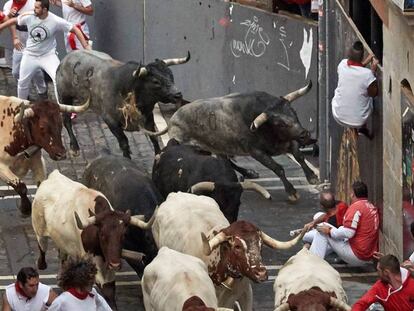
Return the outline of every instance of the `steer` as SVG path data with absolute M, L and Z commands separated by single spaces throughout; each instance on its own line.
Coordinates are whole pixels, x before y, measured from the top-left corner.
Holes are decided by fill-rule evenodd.
M 32 170 L 35 183 L 40 184 L 45 178 L 46 172 L 40 149 L 43 148 L 54 161 L 65 159 L 66 153 L 61 137 L 62 124 L 61 111 L 66 112 L 80 112 L 86 110 L 90 102 L 86 102 L 83 106 L 71 106 L 59 105 L 50 101 L 33 102 L 13 97 L 0 96 L 0 179 L 12 187 L 21 196 L 20 210 L 23 216 L 29 216 L 31 212 L 31 203 L 27 196 L 27 188 L 25 184 L 21 179 L 27 174 L 29 170 Z
M 208 274 L 207 268 L 203 261 L 198 258 L 178 252 L 167 247 L 162 247 L 154 261 L 145 268 L 142 280 L 142 287 L 145 311 L 186 311 L 231 311 L 234 309 L 217 308 L 217 299 L 214 286 Z
M 74 99 L 85 99 L 91 92 L 91 108 L 97 113 L 101 115 L 111 131 L 117 139 L 124 156 L 130 158 L 131 153 L 128 141 L 124 131 L 138 131 L 141 127 L 150 131 L 155 131 L 153 112 L 154 105 L 158 102 L 179 104 L 183 102 L 182 95 L 175 86 L 172 72 L 168 66 L 186 63 L 190 58 L 190 54 L 185 58 L 158 60 L 145 65 L 132 61 L 125 63 L 112 59 L 109 55 L 101 52 L 84 50 L 80 50 L 68 54 L 62 61 L 56 73 L 56 81 L 59 98 L 62 103 L 71 105 Z M 64 114 L 64 124 L 69 134 L 71 151 L 75 156 L 79 154 L 79 145 L 73 133 L 71 119 L 69 114 Z M 156 153 L 160 152 L 160 148 L 156 137 L 150 137 Z
M 339 310 L 348 311 L 352 309 L 347 305 L 347 299 L 346 294 L 342 286 L 342 281 L 338 272 L 323 259 L 311 253 L 307 248 L 304 248 L 289 259 L 280 270 L 274 284 L 275 300 L 275 311 L 285 311 L 292 310 L 303 311 L 307 310 L 324 311 L 334 311 Z
M 98 272 L 96 278 L 96 283 L 112 308 L 116 310 L 115 295 L 115 271 L 121 268 L 121 256 L 141 260 L 142 256 L 135 252 L 123 250 L 121 246 L 128 224 L 149 230 L 154 219 L 155 214 L 147 224 L 141 220 L 141 216 L 131 216 L 130 212 L 114 211 L 109 202 L 103 194 L 87 187 L 64 176 L 55 169 L 40 186 L 37 191 L 33 202 L 32 225 L 37 238 L 40 253 L 37 263 L 38 269 L 43 270 L 47 268 L 45 257 L 49 237 L 53 240 L 59 250 L 68 256 L 80 256 L 91 252 L 97 265 Z
M 171 139 L 166 146 L 156 158 L 152 172 L 152 177 L 161 194 L 165 197 L 172 192 L 185 191 L 189 190 L 193 193 L 206 195 L 212 197 L 216 201 L 227 220 L 231 223 L 237 220 L 240 203 L 240 198 L 243 190 L 254 190 L 260 193 L 267 199 L 271 198 L 270 194 L 262 187 L 257 184 L 250 182 L 239 182 L 236 174 L 228 161 L 222 158 L 216 158 L 210 155 L 200 153 L 197 149 L 192 146 L 186 145 L 180 145 L 176 140 Z
M 302 237 L 305 231 L 300 235 L 288 242 L 282 242 L 275 240 L 267 235 L 251 223 L 244 221 L 236 221 L 230 225 L 217 204 L 212 198 L 179 192 L 169 194 L 165 202 L 161 204 L 152 228 L 155 241 L 158 247 L 166 246 L 177 251 L 200 258 L 206 263 L 211 278 L 216 287 L 219 306 L 231 308 L 238 300 L 242 310 L 252 311 L 252 289 L 248 278 L 258 283 L 267 280 L 267 271 L 261 260 L 261 247 L 263 243 L 268 246 L 275 249 L 288 249 L 297 243 Z M 234 281 L 231 291 L 226 286 L 232 281 Z
M 302 168 L 309 183 L 314 184 L 318 183 L 318 178 L 305 162 L 304 156 L 298 147 L 315 143 L 317 140 L 311 139 L 309 131 L 302 127 L 294 110 L 291 106 L 292 101 L 308 92 L 311 88 L 311 81 L 307 86 L 282 97 L 275 97 L 264 92 L 236 93 L 222 97 L 197 100 L 178 109 L 169 121 L 168 131 L 170 138 L 174 138 L 181 143 L 187 143 L 196 145 L 203 149 L 219 155 L 234 156 L 251 156 L 279 176 L 284 185 L 290 201 L 296 201 L 299 197 L 297 191 L 286 178 L 283 167 L 273 160 L 272 156 L 288 153 L 292 153 L 295 158 Z M 242 174 L 247 175 L 247 170 L 236 167 Z M 156 135 L 165 133 L 165 129 Z
M 83 182 L 87 187 L 92 188 L 101 192 L 107 197 L 116 211 L 125 211 L 129 210 L 134 214 L 143 214 L 148 221 L 152 215 L 157 205 L 161 204 L 163 200 L 157 189 L 149 177 L 141 171 L 139 167 L 132 161 L 126 158 L 113 156 L 105 156 L 94 161 L 88 165 L 83 175 Z M 123 244 L 124 249 L 146 253 L 142 262 L 137 262 L 133 260 L 126 260 L 140 277 L 141 276 L 145 265 L 151 262 L 153 258 L 157 255 L 157 248 L 150 230 L 143 230 L 136 227 L 130 226 L 127 230 Z

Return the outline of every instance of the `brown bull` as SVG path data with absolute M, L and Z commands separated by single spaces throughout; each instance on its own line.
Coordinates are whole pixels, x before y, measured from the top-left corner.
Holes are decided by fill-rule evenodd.
M 32 102 L 13 97 L 0 96 L 0 179 L 12 187 L 21 196 L 21 201 L 20 210 L 24 216 L 29 216 L 31 211 L 31 204 L 27 196 L 27 186 L 20 180 L 26 175 L 29 170 L 33 171 L 35 182 L 39 185 L 45 178 L 45 169 L 40 150 L 43 147 L 53 160 L 63 160 L 66 156 L 66 152 L 61 140 L 62 121 L 61 112 L 81 112 L 87 109 L 89 105 L 89 100 L 83 106 L 71 106 L 59 105 L 50 101 Z

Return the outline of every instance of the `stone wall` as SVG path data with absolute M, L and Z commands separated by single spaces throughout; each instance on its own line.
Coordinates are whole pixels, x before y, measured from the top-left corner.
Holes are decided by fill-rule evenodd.
M 401 126 L 402 122 L 401 115 L 401 82 L 405 79 L 408 81 L 413 89 L 414 85 L 414 26 L 410 26 L 402 15 L 400 10 L 391 3 L 389 5 L 389 25 L 383 29 L 384 39 L 383 80 L 383 111 L 384 115 L 383 124 L 383 139 L 384 145 L 383 170 L 384 192 L 383 217 L 383 237 L 381 240 L 381 249 L 387 253 L 393 253 L 397 255 L 402 259 L 403 246 L 402 225 L 403 216 L 402 203 L 402 133 Z

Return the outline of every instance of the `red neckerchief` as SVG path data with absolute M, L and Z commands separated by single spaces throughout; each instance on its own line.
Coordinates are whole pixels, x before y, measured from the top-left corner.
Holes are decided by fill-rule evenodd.
M 18 2 L 15 0 L 13 0 L 13 2 L 11 8 L 11 9 L 16 8 L 17 10 L 17 12 L 26 4 L 27 0 L 22 0 Z
M 31 297 L 29 297 L 25 294 L 23 290 L 20 286 L 17 280 L 15 283 L 15 289 L 18 294 L 28 299 L 31 299 Z
M 5 17 L 4 13 L 0 11 L 0 22 L 2 22 L 5 18 Z
M 89 292 L 79 292 L 74 288 L 69 288 L 67 291 L 75 297 L 81 300 L 85 300 L 88 296 L 92 298 L 94 297 L 94 294 L 93 294 Z
M 350 66 L 355 66 L 364 67 L 362 63 L 360 62 L 355 61 L 351 60 L 348 59 L 347 61 L 347 65 Z

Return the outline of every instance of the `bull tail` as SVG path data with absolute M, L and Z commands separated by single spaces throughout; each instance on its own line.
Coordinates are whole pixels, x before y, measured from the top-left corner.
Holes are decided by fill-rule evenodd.
M 169 126 L 168 126 L 162 130 L 157 132 L 153 132 L 148 130 L 143 127 L 141 128 L 144 133 L 150 136 L 155 137 L 161 136 L 169 132 L 168 131 Z

